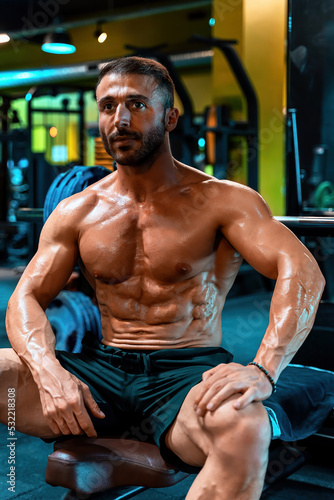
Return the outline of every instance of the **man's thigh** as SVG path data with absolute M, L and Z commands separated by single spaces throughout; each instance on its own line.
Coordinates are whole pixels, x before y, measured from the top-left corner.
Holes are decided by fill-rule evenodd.
M 27 366 L 23 363 L 14 350 L 10 348 L 0 349 L 0 375 L 1 379 L 0 390 L 0 422 L 5 425 L 8 425 L 8 394 L 11 394 L 10 400 L 15 399 L 15 429 L 20 432 L 39 437 L 54 437 L 54 433 L 51 430 L 43 414 L 38 389 Z M 11 409 L 13 410 L 13 404 L 11 400 Z
M 182 460 L 190 465 L 201 467 L 203 466 L 207 455 L 205 454 L 206 447 L 205 436 L 199 436 L 199 433 L 202 434 L 202 429 L 200 421 L 194 409 L 194 403 L 200 384 L 198 384 L 190 390 L 183 403 L 173 423 L 167 433 L 165 439 L 166 446 Z

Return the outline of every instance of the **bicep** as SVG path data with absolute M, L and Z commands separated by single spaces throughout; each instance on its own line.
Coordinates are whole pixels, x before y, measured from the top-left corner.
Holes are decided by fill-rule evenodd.
M 265 276 L 271 279 L 277 279 L 279 273 L 289 274 L 293 265 L 296 265 L 305 258 L 310 259 L 310 254 L 306 248 L 291 231 L 278 221 L 274 219 L 268 207 L 262 198 L 256 193 L 250 193 L 248 198 L 241 200 L 234 216 L 232 215 L 228 223 L 221 228 L 224 235 L 232 245 L 252 267 Z
M 69 224 L 61 222 L 59 218 L 56 214 L 49 218 L 42 230 L 40 237 L 38 249 L 35 255 L 29 263 L 22 276 L 16 290 L 17 294 L 28 294 L 33 296 L 40 304 L 45 309 L 53 298 L 64 288 L 78 259 L 78 250 L 77 243 L 74 231 Z

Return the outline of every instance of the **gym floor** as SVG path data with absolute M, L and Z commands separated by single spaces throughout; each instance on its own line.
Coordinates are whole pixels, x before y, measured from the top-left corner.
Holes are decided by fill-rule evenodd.
M 7 439 L 8 435 L 6 427 L 0 425 L 0 495 L 2 500 L 17 499 L 39 500 L 47 498 L 51 500 L 62 499 L 67 490 L 59 487 L 55 488 L 46 484 L 44 480 L 47 457 L 52 451 L 52 445 L 35 438 L 18 433 L 15 450 L 16 467 L 15 492 L 9 491 L 8 475 L 9 471 Z M 266 327 L 270 298 L 270 293 L 258 281 L 257 291 L 241 296 L 233 296 L 227 301 L 223 315 L 224 336 L 227 339 L 223 345 L 232 352 L 238 350 L 238 360 L 247 362 L 255 352 Z M 316 498 L 320 500 L 334 500 L 334 481 L 333 466 L 329 463 L 320 463 L 319 458 L 311 457 L 309 461 L 299 470 L 289 477 L 270 489 L 262 495 L 261 500 L 310 500 Z M 7 302 L 19 278 L 14 269 L 7 267 L 0 267 L 0 347 L 8 347 L 9 343 L 5 331 L 4 321 Z M 190 476 L 182 482 L 169 488 L 147 490 L 137 495 L 138 500 L 163 500 L 168 498 L 174 500 L 183 500 L 195 476 Z M 111 494 L 105 494 L 98 497 L 104 499 L 113 498 Z

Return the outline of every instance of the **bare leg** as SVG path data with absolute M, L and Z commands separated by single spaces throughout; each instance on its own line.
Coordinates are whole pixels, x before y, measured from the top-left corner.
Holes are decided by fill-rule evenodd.
M 1 379 L 0 390 L 0 422 L 7 426 L 8 422 L 8 388 L 15 388 L 15 429 L 20 432 L 38 437 L 51 438 L 58 437 L 51 431 L 42 411 L 38 389 L 26 365 L 22 362 L 13 349 L 0 349 L 0 375 Z
M 271 436 L 271 431 L 268 415 L 262 403 L 253 403 L 242 410 L 235 410 L 231 403 L 239 395 L 234 395 L 214 412 L 207 412 L 204 417 L 198 417 L 193 408 L 193 403 L 198 386 L 195 386 L 188 394 L 174 423 L 166 437 L 167 446 L 182 459 L 189 464 L 203 467 L 189 490 L 186 500 L 248 500 L 258 500 L 261 496 L 268 459 L 268 452 Z

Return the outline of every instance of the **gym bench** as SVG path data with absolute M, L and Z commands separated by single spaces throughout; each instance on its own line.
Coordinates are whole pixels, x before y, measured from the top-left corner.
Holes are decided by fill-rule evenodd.
M 123 500 L 128 499 L 149 488 L 162 488 L 174 485 L 186 478 L 190 474 L 179 471 L 165 462 L 161 456 L 158 447 L 154 444 L 116 438 L 92 438 L 78 437 L 55 444 L 54 452 L 49 456 L 46 473 L 46 482 L 54 486 L 61 486 L 71 490 L 65 495 L 64 500 L 104 498 L 110 500 Z M 284 478 L 290 475 L 305 464 L 305 455 L 295 447 L 280 443 L 270 451 L 269 462 L 264 491 Z

